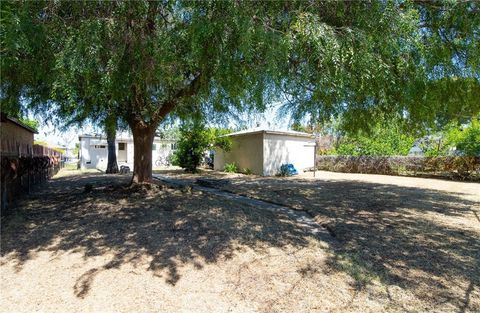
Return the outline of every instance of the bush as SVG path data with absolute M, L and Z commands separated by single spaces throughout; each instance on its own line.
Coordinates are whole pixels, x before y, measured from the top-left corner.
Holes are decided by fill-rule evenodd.
M 196 120 L 192 121 L 186 122 L 180 127 L 180 138 L 177 144 L 177 149 L 173 155 L 171 161 L 172 164 L 183 168 L 188 172 L 194 173 L 205 157 L 205 152 L 214 146 L 218 146 L 227 151 L 230 149 L 231 143 L 230 139 L 227 137 L 222 137 L 222 135 L 226 134 L 230 131 L 226 129 L 206 128 L 202 121 Z
M 227 163 L 226 165 L 225 163 L 224 171 L 227 172 L 232 173 L 236 173 L 238 170 L 237 165 L 234 163 Z
M 194 121 L 189 123 L 185 123 L 180 129 L 180 139 L 177 143 L 177 149 L 172 158 L 172 164 L 179 166 L 190 172 L 196 172 L 210 143 L 209 135 L 202 122 Z

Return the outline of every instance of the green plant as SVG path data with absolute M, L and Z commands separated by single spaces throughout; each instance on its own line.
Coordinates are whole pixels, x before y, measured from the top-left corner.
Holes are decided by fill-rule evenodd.
M 230 173 L 234 173 L 238 172 L 238 169 L 236 164 L 234 163 L 227 163 L 226 165 L 225 163 L 224 171 Z
M 331 151 L 339 155 L 345 155 L 360 156 L 364 155 L 377 156 L 407 155 L 415 140 L 415 137 L 402 129 L 401 122 L 396 120 L 385 120 L 378 123 L 372 128 L 370 132 L 360 132 L 346 135 L 338 142 L 336 147 Z
M 455 147 L 462 155 L 471 156 L 480 156 L 480 122 L 478 118 L 474 118 L 468 126 L 463 129 L 458 127 L 450 129 L 446 136 L 447 145 Z
M 248 168 L 244 168 L 242 171 L 243 174 L 247 175 L 251 175 L 252 173 L 252 171 Z
M 425 156 L 431 156 L 431 157 L 452 155 L 473 156 L 480 156 L 480 122 L 478 116 L 470 120 L 469 124 L 459 125 L 456 123 L 451 123 L 445 126 L 445 127 L 435 134 L 435 139 L 430 138 L 423 140 L 421 147 L 425 152 Z
M 188 172 L 196 172 L 198 166 L 199 166 L 206 151 L 209 146 L 210 140 L 209 133 L 202 121 L 194 120 L 195 121 L 185 122 L 180 129 L 180 139 L 177 143 L 177 149 L 172 158 L 172 164 L 182 167 Z

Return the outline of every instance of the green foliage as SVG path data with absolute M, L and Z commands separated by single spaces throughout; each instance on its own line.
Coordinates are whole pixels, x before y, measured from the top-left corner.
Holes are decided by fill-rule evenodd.
M 39 126 L 39 122 L 36 120 L 32 120 L 24 118 L 19 118 L 19 121 L 24 124 L 34 129 L 34 130 L 38 130 Z
M 468 156 L 480 156 L 480 124 L 479 117 L 471 119 L 469 123 L 462 126 L 452 122 L 442 129 L 439 133 L 435 134 L 435 139 L 431 139 L 423 140 L 421 146 L 424 150 L 426 156 L 445 156 L 453 154 Z
M 184 122 L 179 131 L 179 140 L 177 143 L 177 149 L 173 155 L 172 164 L 179 166 L 190 172 L 196 172 L 197 168 L 203 160 L 206 151 L 216 146 L 228 151 L 230 149 L 231 143 L 230 139 L 222 136 L 230 132 L 228 129 L 206 128 L 204 123 L 201 120 L 195 119 L 188 122 Z
M 197 168 L 200 164 L 210 144 L 210 134 L 202 122 L 196 121 L 185 123 L 180 127 L 180 139 L 177 143 L 177 149 L 173 155 L 172 164 L 183 168 L 189 172 L 196 172 Z
M 480 156 L 480 122 L 478 118 L 474 118 L 468 127 L 461 130 L 457 128 L 450 131 L 447 135 L 447 141 L 450 145 L 455 146 L 458 151 L 467 156 Z
M 238 168 L 236 164 L 234 163 L 229 163 L 225 164 L 224 168 L 224 172 L 233 173 L 234 173 L 238 172 Z
M 135 137 L 152 133 L 169 114 L 183 118 L 190 118 L 193 111 L 201 111 L 209 117 L 244 111 L 264 110 L 269 102 L 279 100 L 280 95 L 288 97 L 283 110 L 297 120 L 308 116 L 315 120 L 325 120 L 341 115 L 345 121 L 341 126 L 349 131 L 368 130 L 385 117 L 402 116 L 413 127 L 428 127 L 455 119 L 461 120 L 480 111 L 480 61 L 478 33 L 480 19 L 478 1 L 346 1 L 342 2 L 314 1 L 241 2 L 235 1 L 54 1 L 1 1 L 0 62 L 2 73 L 0 100 L 2 110 L 21 111 L 23 106 L 47 105 L 45 112 L 52 112 L 68 122 L 102 119 L 107 112 L 114 112 L 129 124 Z M 150 167 L 138 162 L 135 171 Z M 391 153 L 392 149 L 380 147 L 376 150 Z
M 341 139 L 333 151 L 328 154 L 347 155 L 357 156 L 368 155 L 384 156 L 397 155 L 407 155 L 410 149 L 413 145 L 415 141 L 415 137 L 405 132 L 396 121 L 390 121 L 390 123 L 386 123 L 378 124 L 372 129 L 370 133 L 361 132 L 356 134 L 347 135 Z

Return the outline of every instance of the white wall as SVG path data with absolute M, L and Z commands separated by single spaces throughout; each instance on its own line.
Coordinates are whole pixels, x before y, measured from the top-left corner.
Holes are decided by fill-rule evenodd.
M 234 162 L 240 170 L 250 169 L 253 174 L 263 175 L 263 133 L 258 133 L 256 134 L 251 134 L 231 137 L 232 143 L 231 151 L 226 152 L 219 148 L 215 149 L 214 164 L 214 169 L 216 170 L 223 171 L 225 164 Z
M 154 140 L 154 143 L 155 147 L 151 147 L 156 149 L 154 151 L 152 148 L 152 157 L 153 167 L 155 167 L 155 163 L 158 158 L 161 157 L 163 158 L 168 157 L 174 153 L 174 150 L 172 149 L 172 145 L 176 142 L 172 140 Z
M 92 169 L 96 168 L 102 170 L 106 169 L 108 161 L 108 147 L 107 140 L 103 139 L 87 137 L 82 137 L 80 143 L 80 165 L 82 169 Z M 133 171 L 134 155 L 134 145 L 132 139 L 118 139 L 115 144 L 116 146 L 117 162 L 119 167 L 122 165 L 128 165 Z M 155 146 L 155 150 L 152 150 L 152 157 L 153 167 L 155 167 L 155 162 L 159 156 L 163 156 L 163 157 L 171 155 L 174 151 L 172 148 L 172 144 L 176 142 L 172 140 L 167 140 L 155 139 L 154 142 Z M 126 143 L 126 151 L 127 161 L 123 162 L 119 157 L 118 142 L 122 142 Z M 103 145 L 106 148 L 95 148 L 95 146 Z
M 107 143 L 106 139 L 90 138 L 86 137 L 82 137 L 80 144 L 80 165 L 82 169 L 90 169 L 95 168 L 102 169 L 106 169 L 107 164 L 108 160 L 108 152 Z M 105 146 L 105 148 L 95 148 L 95 146 Z
M 306 168 L 313 167 L 314 163 L 314 146 L 315 142 L 314 138 L 301 137 L 297 136 L 274 134 L 266 133 L 264 137 L 264 144 L 263 175 L 268 176 L 276 175 L 280 170 L 282 164 L 292 163 L 299 172 L 303 171 Z

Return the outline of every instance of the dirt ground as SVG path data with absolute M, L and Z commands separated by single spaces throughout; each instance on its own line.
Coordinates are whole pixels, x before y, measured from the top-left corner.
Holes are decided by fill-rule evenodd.
M 2 220 L 0 269 L 1 279 L 0 311 L 9 312 L 340 312 L 479 312 L 480 306 L 480 185 L 427 179 L 318 172 L 319 177 L 269 178 L 209 172 L 198 175 L 186 175 L 179 172 L 161 172 L 174 178 L 193 183 L 199 178 L 210 179 L 221 189 L 305 211 L 329 232 L 313 235 L 285 215 L 234 202 L 218 195 L 187 188 L 126 189 L 118 185 L 128 183 L 128 176 L 64 171 L 41 189 L 20 201 L 18 213 Z

